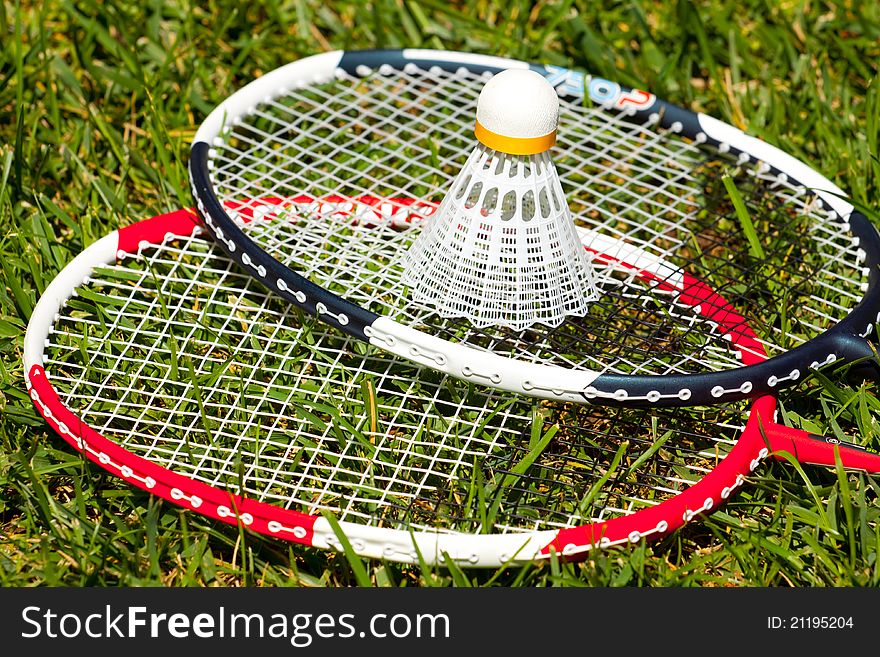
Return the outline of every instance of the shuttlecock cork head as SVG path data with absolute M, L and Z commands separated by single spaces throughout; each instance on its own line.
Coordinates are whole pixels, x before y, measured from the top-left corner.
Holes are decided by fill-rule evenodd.
M 513 155 L 531 155 L 546 151 L 555 144 L 559 113 L 559 98 L 553 86 L 540 74 L 528 69 L 508 69 L 497 74 L 485 84 L 478 99 L 475 132 L 477 139 L 490 149 Z

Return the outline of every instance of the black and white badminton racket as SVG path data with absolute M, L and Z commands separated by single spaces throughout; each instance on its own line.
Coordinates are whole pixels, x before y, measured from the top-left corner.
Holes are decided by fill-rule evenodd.
M 464 380 L 540 397 L 630 405 L 695 405 L 762 394 L 801 380 L 816 368 L 871 359 L 875 353 L 866 340 L 880 311 L 877 281 L 880 246 L 877 231 L 828 179 L 783 150 L 708 116 L 679 108 L 652 95 L 571 70 L 458 52 L 407 50 L 327 53 L 297 61 L 260 77 L 221 103 L 203 122 L 191 147 L 190 174 L 198 210 L 214 237 L 247 272 L 276 294 L 352 336 L 392 353 Z M 553 329 L 539 324 L 521 331 L 475 327 L 462 320 L 442 319 L 413 303 L 401 282 L 401 258 L 443 197 L 474 145 L 474 107 L 483 84 L 496 72 L 511 68 L 532 68 L 548 78 L 561 96 L 559 140 L 550 152 L 582 239 L 593 252 L 602 294 L 584 317 L 571 318 Z
M 264 534 L 320 548 L 340 549 L 344 538 L 359 555 L 411 563 L 453 561 L 473 567 L 548 558 L 553 551 L 573 559 L 594 549 L 664 536 L 694 517 L 724 503 L 767 455 L 782 450 L 801 461 L 880 472 L 880 456 L 852 446 L 838 445 L 775 422 L 776 399 L 765 395 L 751 405 L 664 409 L 607 408 L 531 398 L 461 382 L 373 349 L 307 316 L 261 286 L 200 233 L 194 211 L 179 211 L 128 226 L 93 243 L 56 276 L 39 300 L 27 327 L 24 357 L 29 393 L 37 408 L 59 435 L 90 459 L 123 480 L 192 511 Z

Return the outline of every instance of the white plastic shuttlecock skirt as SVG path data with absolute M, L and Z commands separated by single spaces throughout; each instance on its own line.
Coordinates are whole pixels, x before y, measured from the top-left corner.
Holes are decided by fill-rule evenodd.
M 480 144 L 472 153 L 435 214 L 424 222 L 422 232 L 403 257 L 403 280 L 414 302 L 437 312 L 441 316 L 466 318 L 475 326 L 506 326 L 519 331 L 538 322 L 555 327 L 568 315 L 585 315 L 590 302 L 598 297 L 590 257 L 579 240 L 555 168 L 547 152 L 526 156 L 504 154 Z

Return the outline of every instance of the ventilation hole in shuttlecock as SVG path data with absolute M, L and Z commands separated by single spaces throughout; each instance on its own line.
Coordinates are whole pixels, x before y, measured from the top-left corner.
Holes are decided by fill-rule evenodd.
M 538 322 L 551 326 L 559 325 L 567 315 L 583 315 L 598 295 L 590 257 L 578 238 L 556 169 L 547 151 L 555 141 L 559 103 L 555 90 L 539 74 L 524 69 L 499 73 L 486 84 L 478 102 L 476 132 L 479 143 L 468 158 L 433 217 L 421 225 L 421 233 L 402 257 L 403 281 L 415 303 L 442 316 L 465 318 L 477 327 L 497 325 L 522 330 Z
M 485 195 L 481 208 L 481 214 L 485 217 L 495 212 L 498 204 L 498 192 L 497 188 L 492 188 Z
M 559 199 L 556 194 L 555 190 L 551 189 L 550 194 L 553 204 L 553 210 L 557 212 L 562 212 L 562 206 Z
M 475 183 L 469 191 L 463 207 L 469 210 L 477 205 L 477 202 L 481 199 L 483 184 L 480 182 Z
M 507 221 L 513 218 L 517 209 L 517 200 L 515 191 L 509 191 L 504 194 L 502 202 L 501 220 Z
M 535 217 L 535 200 L 533 191 L 529 190 L 523 196 L 521 207 L 521 213 L 524 221 L 529 221 Z
M 551 210 L 549 200 L 549 195 L 546 189 L 542 189 L 539 194 L 540 213 L 543 218 L 549 217 Z
M 457 199 L 461 199 L 464 195 L 468 188 L 470 184 L 471 176 L 469 175 L 464 177 L 457 186 L 455 196 Z

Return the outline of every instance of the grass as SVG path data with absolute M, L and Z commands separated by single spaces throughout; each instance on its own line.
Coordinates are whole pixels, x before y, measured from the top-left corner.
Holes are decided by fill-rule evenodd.
M 469 50 L 579 67 L 707 112 L 782 145 L 814 165 L 867 207 L 875 207 L 880 179 L 878 144 L 880 129 L 880 7 L 873 3 L 796 1 L 612 2 L 501 3 L 496 0 L 452 4 L 433 0 L 353 2 L 233 3 L 222 0 L 205 7 L 159 2 L 130 3 L 0 3 L 0 196 L 0 585 L 9 586 L 56 585 L 543 586 L 628 585 L 677 586 L 877 586 L 880 582 L 877 479 L 785 464 L 766 465 L 726 508 L 661 542 L 598 555 L 583 564 L 556 563 L 490 572 L 460 572 L 368 562 L 262 539 L 184 512 L 128 487 L 96 467 L 87 466 L 39 418 L 24 389 L 21 356 L 23 331 L 37 298 L 58 270 L 86 245 L 118 226 L 190 204 L 185 166 L 189 142 L 199 121 L 230 89 L 289 60 L 329 48 L 417 46 Z M 857 433 L 863 443 L 880 450 L 880 403 L 872 386 L 849 387 L 837 379 L 815 380 L 784 399 L 787 416 L 820 434 Z

